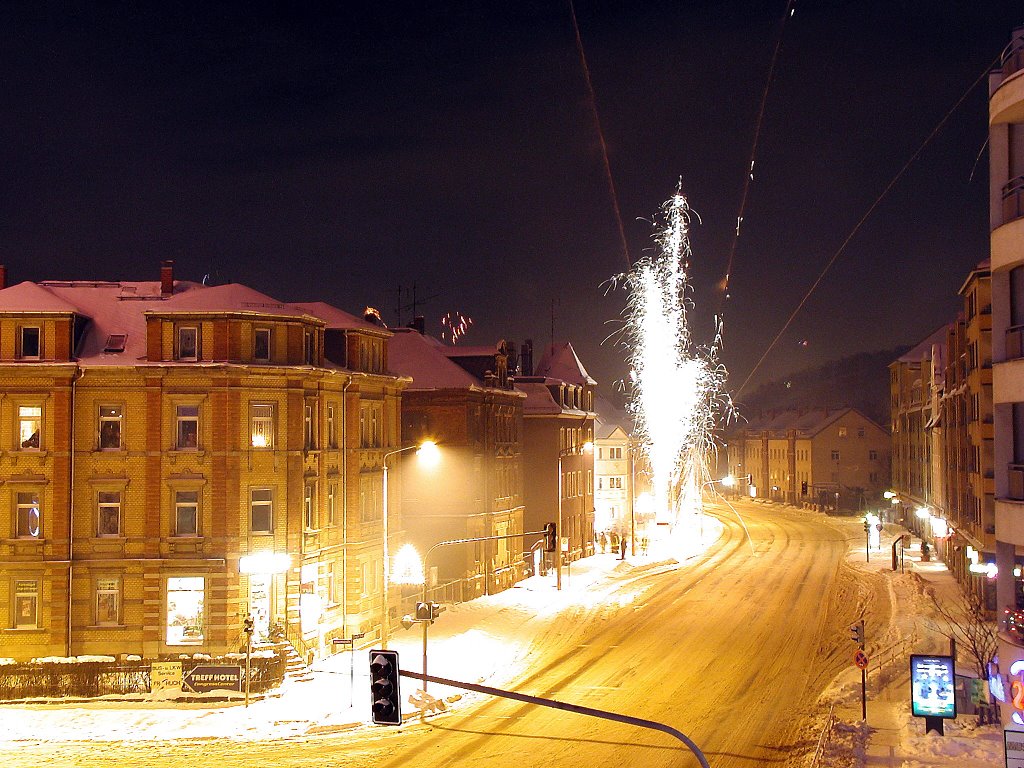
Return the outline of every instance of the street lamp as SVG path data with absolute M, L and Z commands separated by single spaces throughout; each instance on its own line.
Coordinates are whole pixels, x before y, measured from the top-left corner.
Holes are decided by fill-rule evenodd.
M 389 631 L 389 513 L 388 472 L 387 458 L 411 450 L 416 450 L 418 455 L 424 460 L 432 464 L 437 462 L 438 450 L 436 443 L 428 440 L 418 444 L 404 447 L 385 453 L 382 458 L 382 474 L 383 496 L 382 503 L 383 551 L 382 555 L 383 561 L 381 640 L 381 647 L 386 650 Z
M 593 450 L 593 445 L 592 441 L 586 441 L 577 452 L 576 447 L 560 450 L 558 457 L 558 473 L 557 492 L 558 498 L 557 533 L 558 539 L 556 549 L 556 590 L 561 590 L 562 586 L 562 573 L 561 575 L 563 556 L 562 550 L 563 528 L 563 518 L 562 509 L 563 487 L 562 458 L 571 455 L 582 455 Z

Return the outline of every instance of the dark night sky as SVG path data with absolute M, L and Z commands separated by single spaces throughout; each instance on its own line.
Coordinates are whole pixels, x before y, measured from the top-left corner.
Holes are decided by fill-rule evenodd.
M 415 285 L 432 333 L 445 311 L 458 310 L 475 318 L 466 344 L 532 337 L 538 346 L 549 341 L 553 300 L 556 336 L 573 340 L 591 374 L 605 385 L 625 375 L 624 352 L 601 340 L 615 330 L 625 295 L 605 292 L 601 283 L 625 267 L 566 2 L 344 3 L 284 10 L 165 4 L 67 8 L 25 3 L 0 10 L 0 255 L 10 279 L 156 279 L 160 260 L 174 258 L 179 278 L 242 282 L 284 300 L 323 299 L 354 313 L 371 303 L 395 324 L 398 287 Z M 725 312 L 727 365 L 737 388 L 830 257 L 939 120 L 1002 50 L 1024 13 L 1019 0 L 845 2 L 802 0 L 786 26 Z M 679 180 L 701 220 L 692 230 L 696 335 L 705 337 L 729 253 L 760 98 L 786 1 L 676 2 L 577 2 L 576 11 L 597 97 L 629 245 L 635 259 L 650 245 L 651 218 Z M 986 138 L 987 84 L 982 81 L 866 223 L 757 374 L 756 382 L 852 353 L 917 342 L 956 312 L 956 291 L 972 265 L 988 256 L 987 153 L 975 164 Z

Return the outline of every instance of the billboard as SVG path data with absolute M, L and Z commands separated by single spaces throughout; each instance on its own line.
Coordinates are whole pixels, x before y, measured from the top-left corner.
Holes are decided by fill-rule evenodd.
M 952 656 L 910 655 L 910 671 L 912 702 L 912 715 L 919 717 L 931 717 L 952 719 L 957 716 L 954 681 L 955 680 L 954 661 Z

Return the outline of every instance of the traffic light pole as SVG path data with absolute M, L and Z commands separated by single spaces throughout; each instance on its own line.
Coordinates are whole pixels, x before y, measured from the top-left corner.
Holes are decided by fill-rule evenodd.
M 537 535 L 545 535 L 548 531 L 530 531 L 525 533 L 500 536 L 477 537 L 442 541 L 434 544 L 427 550 L 422 559 L 423 577 L 422 597 L 420 602 L 427 603 L 427 564 L 429 557 L 435 549 L 451 545 L 522 538 Z M 428 680 L 427 670 L 428 628 L 430 621 L 424 621 L 423 626 L 422 651 L 422 683 L 424 692 L 426 692 Z
M 509 691 L 492 687 L 432 676 L 424 675 L 424 679 L 434 683 L 514 700 L 522 702 L 604 719 L 659 731 L 670 735 L 682 742 L 696 757 L 702 768 L 710 768 L 706 758 L 694 742 L 684 734 L 676 729 L 663 723 L 643 719 L 630 716 Z M 413 678 L 419 678 L 420 674 L 400 669 L 398 675 Z

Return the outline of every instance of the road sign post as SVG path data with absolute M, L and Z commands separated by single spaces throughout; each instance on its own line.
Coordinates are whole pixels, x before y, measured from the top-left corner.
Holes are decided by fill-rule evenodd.
M 332 638 L 332 644 L 337 645 L 348 646 L 350 658 L 350 710 L 354 705 L 353 691 L 354 689 L 354 641 L 364 637 L 366 633 L 354 633 L 351 638 Z

